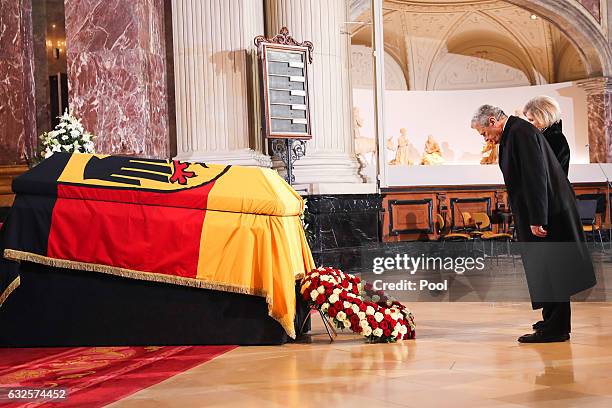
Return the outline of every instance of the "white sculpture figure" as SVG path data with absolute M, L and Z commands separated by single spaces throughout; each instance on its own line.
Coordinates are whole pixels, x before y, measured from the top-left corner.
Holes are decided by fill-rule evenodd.
M 482 158 L 480 164 L 486 165 L 491 164 L 497 164 L 498 160 L 498 148 L 495 143 L 489 142 L 483 147 L 482 152 Z
M 387 141 L 387 148 L 396 152 L 394 159 L 389 162 L 390 165 L 411 165 L 412 163 L 409 157 L 409 143 L 407 135 L 407 130 L 404 128 L 400 128 L 400 135 L 398 138 L 398 143 L 396 148 L 393 144 L 391 137 Z
M 361 132 L 364 122 L 358 107 L 353 107 L 353 132 L 355 147 L 355 153 L 363 165 L 373 164 L 374 158 L 374 154 L 377 148 L 376 143 L 376 139 L 368 137 L 362 136 Z
M 427 140 L 425 144 L 425 149 L 422 157 L 421 164 L 424 165 L 432 165 L 441 164 L 445 162 L 444 158 L 442 157 L 442 153 L 439 144 L 435 140 L 432 135 L 429 135 Z

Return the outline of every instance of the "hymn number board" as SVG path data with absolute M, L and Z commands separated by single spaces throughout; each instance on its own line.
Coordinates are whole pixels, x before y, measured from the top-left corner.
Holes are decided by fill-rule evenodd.
M 287 31 L 280 34 L 269 40 L 259 37 L 255 41 L 259 49 L 262 66 L 262 82 L 264 105 L 264 124 L 266 138 L 280 138 L 311 139 L 311 133 L 308 86 L 308 65 L 311 61 L 312 44 L 310 42 L 298 43 L 289 36 Z

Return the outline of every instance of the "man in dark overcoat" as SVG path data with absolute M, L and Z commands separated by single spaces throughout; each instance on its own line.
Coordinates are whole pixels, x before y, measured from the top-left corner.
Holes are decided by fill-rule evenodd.
M 499 144 L 499 164 L 502 171 L 513 216 L 518 239 L 521 243 L 522 257 L 533 308 L 542 310 L 543 320 L 534 324 L 534 333 L 521 336 L 518 341 L 524 343 L 537 343 L 566 341 L 570 338 L 571 322 L 570 296 L 596 285 L 596 280 L 592 262 L 585 242 L 583 229 L 577 208 L 574 191 L 564 171 L 541 132 L 525 120 L 513 116 L 507 117 L 500 108 L 484 104 L 475 113 L 471 125 L 486 141 Z

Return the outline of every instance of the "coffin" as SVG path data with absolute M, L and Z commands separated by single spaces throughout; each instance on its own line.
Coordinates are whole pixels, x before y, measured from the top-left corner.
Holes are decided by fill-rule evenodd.
M 112 274 L 115 284 L 133 286 L 140 280 L 139 296 L 146 297 L 145 287 L 162 287 L 156 293 L 163 293 L 166 286 L 189 288 L 191 293 L 196 288 L 205 296 L 229 300 L 246 296 L 266 312 L 260 319 L 271 319 L 291 338 L 295 338 L 296 280 L 315 266 L 299 220 L 304 207 L 301 197 L 274 171 L 267 169 L 115 156 L 57 153 L 13 181 L 16 199 L 0 232 L 0 248 L 4 256 L 0 278 L 0 302 L 37 302 L 37 298 L 19 299 L 21 280 L 37 285 L 45 279 L 44 270 L 64 279 L 78 280 L 81 286 L 89 278 L 94 286 Z M 215 310 L 215 300 L 199 306 L 186 298 L 190 315 L 208 315 Z M 0 325 L 5 317 L 7 307 L 0 307 Z M 170 302 L 168 307 L 181 309 L 181 301 Z M 23 289 L 24 295 L 34 296 L 30 289 Z M 164 297 L 152 300 L 163 306 Z M 220 309 L 231 310 L 231 301 Z M 224 322 L 218 319 L 213 323 L 218 326 Z M 13 262 L 23 262 L 21 269 Z

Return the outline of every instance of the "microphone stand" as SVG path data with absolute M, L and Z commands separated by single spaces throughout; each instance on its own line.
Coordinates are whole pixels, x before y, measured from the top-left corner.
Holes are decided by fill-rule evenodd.
M 607 225 L 609 234 L 609 248 L 612 249 L 612 224 L 610 218 L 612 217 L 612 213 L 610 211 L 610 183 L 611 183 L 608 177 L 601 164 L 602 163 L 597 163 L 600 169 L 606 180 L 607 193 L 606 197 L 607 211 Z

